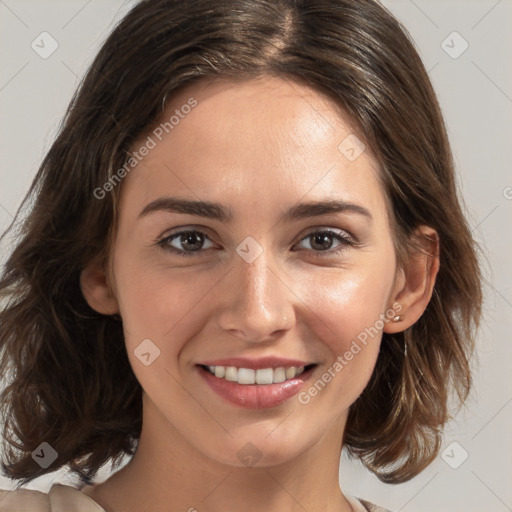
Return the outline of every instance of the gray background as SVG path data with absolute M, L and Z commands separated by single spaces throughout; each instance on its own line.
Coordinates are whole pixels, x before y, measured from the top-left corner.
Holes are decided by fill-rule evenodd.
M 512 511 L 512 381 L 511 377 L 512 345 L 510 338 L 512 323 L 511 255 L 512 195 L 512 129 L 511 0 L 385 0 L 384 4 L 403 22 L 415 40 L 436 89 L 446 119 L 458 169 L 458 178 L 474 234 L 485 250 L 485 316 L 478 340 L 478 359 L 475 363 L 475 389 L 467 405 L 447 427 L 441 455 L 422 474 L 406 484 L 392 486 L 381 483 L 359 464 L 342 457 L 340 477 L 344 491 L 370 500 L 396 511 L 486 511 L 493 512 Z M 108 0 L 0 0 L 0 232 L 7 228 L 57 130 L 58 124 L 79 81 L 102 42 L 113 26 L 129 9 L 134 1 Z M 44 31 L 49 32 L 59 45 L 53 54 L 43 60 L 30 45 Z M 34 481 L 28 487 L 47 491 L 54 481 L 71 482 L 63 470 Z M 12 488 L 12 482 L 0 476 L 0 488 Z M 100 480 L 108 476 L 108 467 L 102 471 Z M 3 246 L 2 261 L 7 248 Z

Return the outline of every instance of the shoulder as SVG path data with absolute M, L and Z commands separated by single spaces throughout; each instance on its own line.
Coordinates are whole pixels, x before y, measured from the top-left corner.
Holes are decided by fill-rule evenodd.
M 6 490 L 0 489 L 0 512 L 20 512 L 24 511 L 43 512 L 51 512 L 51 506 L 48 494 L 40 491 L 20 488 L 15 490 Z
M 48 493 L 36 490 L 26 489 L 22 488 L 14 490 L 4 490 L 0 489 L 0 512 L 69 512 L 71 509 L 76 512 L 105 512 L 104 509 L 77 488 L 61 484 L 54 484 Z
M 357 498 L 350 496 L 345 496 L 353 508 L 355 512 L 391 512 L 391 511 L 382 507 L 378 506 L 363 499 Z

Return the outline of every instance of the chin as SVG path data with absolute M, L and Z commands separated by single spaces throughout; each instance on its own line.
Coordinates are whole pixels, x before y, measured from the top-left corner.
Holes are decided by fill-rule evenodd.
M 308 448 L 303 435 L 297 437 L 285 435 L 276 436 L 268 435 L 271 430 L 265 429 L 265 432 L 258 435 L 245 435 L 240 437 L 232 438 L 228 441 L 229 447 L 225 443 L 222 447 L 222 451 L 211 454 L 210 458 L 220 463 L 233 467 L 241 468 L 245 467 L 250 468 L 266 468 L 285 464 L 297 458 Z M 312 440 L 311 445 L 316 444 Z

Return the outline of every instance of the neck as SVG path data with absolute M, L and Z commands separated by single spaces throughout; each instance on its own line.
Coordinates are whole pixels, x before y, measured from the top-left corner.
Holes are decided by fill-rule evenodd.
M 103 483 L 85 492 L 108 512 L 136 512 L 149 509 L 153 512 L 216 512 L 241 509 L 247 512 L 305 512 L 350 512 L 352 508 L 341 492 L 338 478 L 342 436 L 346 417 L 340 418 L 319 442 L 304 451 L 292 460 L 265 467 L 242 467 L 226 465 L 207 457 L 188 443 L 147 399 L 144 405 L 143 426 L 137 450 L 129 463 Z

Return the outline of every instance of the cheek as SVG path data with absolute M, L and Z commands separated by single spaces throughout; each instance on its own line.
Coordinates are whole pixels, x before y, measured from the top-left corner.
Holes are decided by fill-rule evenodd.
M 378 356 L 386 312 L 388 295 L 392 285 L 392 268 L 375 265 L 370 271 L 338 272 L 326 279 L 317 280 L 311 279 L 304 283 L 304 302 L 312 335 L 323 348 L 322 367 L 315 381 L 299 397 L 300 402 L 306 404 L 315 401 L 317 396 L 322 397 L 318 404 L 329 402 L 333 412 L 343 410 L 350 406 L 362 392 L 371 377 Z M 329 388 L 324 393 L 323 388 Z
M 176 366 L 176 356 L 190 338 L 204 326 L 204 314 L 208 309 L 208 291 L 217 284 L 219 277 L 211 272 L 199 272 L 192 267 L 179 269 L 165 268 L 126 257 L 115 260 L 116 286 L 127 348 L 131 352 L 145 339 L 151 339 L 161 350 L 159 363 L 171 367 Z
M 382 321 L 378 321 L 386 310 L 388 297 L 392 285 L 391 272 L 378 272 L 375 268 L 370 271 L 362 269 L 356 272 L 340 271 L 334 274 L 323 276 L 319 282 L 313 278 L 306 281 L 304 285 L 304 302 L 312 313 L 311 320 L 316 327 L 316 331 L 322 333 L 322 339 L 328 343 L 332 350 L 338 352 L 345 349 L 352 339 L 356 339 L 359 334 L 372 327 L 382 330 Z
M 162 333 L 171 328 L 175 313 L 179 316 L 179 309 L 185 307 L 181 293 L 181 286 L 179 278 L 173 284 L 171 292 L 166 274 L 160 266 L 149 258 L 145 260 L 140 253 L 142 249 L 135 247 L 135 243 L 130 244 L 130 238 L 123 232 L 124 236 L 119 237 L 113 260 L 113 264 L 118 302 L 125 329 L 135 335 L 160 337 Z M 161 324 L 163 319 L 166 324 Z M 155 329 L 160 326 L 159 330 Z
M 127 260 L 117 262 L 116 280 L 127 353 L 133 370 L 139 382 L 148 395 L 158 403 L 182 403 L 191 398 L 181 386 L 175 386 L 179 373 L 178 362 L 181 352 L 191 338 L 202 329 L 199 315 L 206 290 L 210 287 L 181 272 L 157 271 L 149 265 L 133 263 Z

